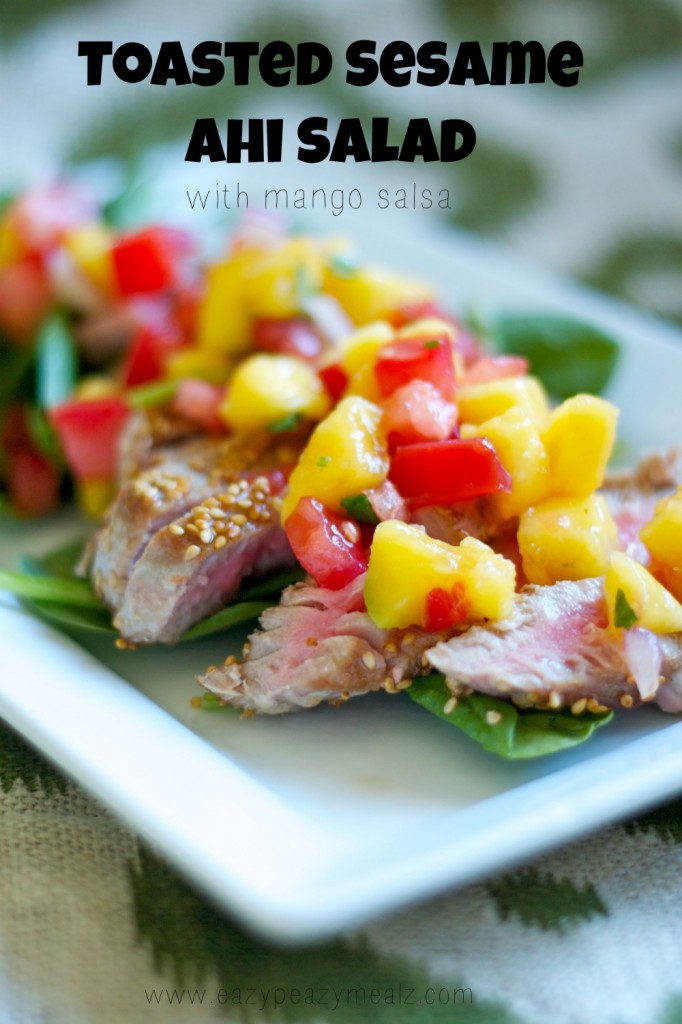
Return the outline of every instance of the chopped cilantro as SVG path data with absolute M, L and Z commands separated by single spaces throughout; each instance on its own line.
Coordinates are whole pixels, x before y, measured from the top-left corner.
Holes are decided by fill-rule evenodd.
M 367 495 L 362 493 L 348 497 L 342 500 L 341 504 L 350 517 L 356 521 L 375 525 L 379 523 L 380 519 L 376 514 Z
M 618 589 L 615 602 L 615 615 L 614 619 L 616 627 L 622 627 L 628 629 L 634 625 L 638 618 L 635 612 L 629 603 L 622 589 Z
M 320 456 L 317 461 L 317 467 L 324 468 L 331 463 L 332 459 L 328 456 Z
M 432 340 L 424 343 L 423 347 L 428 350 L 435 349 L 441 347 L 441 341 L 437 339 Z
M 297 429 L 304 418 L 301 413 L 291 413 L 270 424 L 269 430 L 273 433 L 293 432 Z

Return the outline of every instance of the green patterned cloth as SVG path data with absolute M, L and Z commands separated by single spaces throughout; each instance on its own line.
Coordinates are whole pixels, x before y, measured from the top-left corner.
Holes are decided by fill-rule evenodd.
M 10 729 L 0 725 L 0 1024 L 132 1024 L 162 1021 L 416 1022 L 441 1020 L 504 1024 L 667 1024 L 682 1021 L 682 803 L 675 802 L 625 825 L 614 826 L 527 864 L 305 950 L 283 950 L 250 938 L 185 882 L 159 855 L 48 764 Z M 147 194 L 164 196 L 164 168 L 177 164 L 195 116 L 248 116 L 249 106 L 273 104 L 261 91 L 84 89 L 74 50 L 80 38 L 322 39 L 340 53 L 340 43 L 354 38 L 579 40 L 587 58 L 580 86 L 573 91 L 539 87 L 428 96 L 429 117 L 468 116 L 480 135 L 474 155 L 458 166 L 390 171 L 360 168 L 346 179 L 357 184 L 398 186 L 413 179 L 452 191 L 452 209 L 441 214 L 405 213 L 406 232 L 412 217 L 451 222 L 486 235 L 534 262 L 562 270 L 659 314 L 682 322 L 682 4 L 677 0 L 450 0 L 287 4 L 287 23 L 276 0 L 253 3 L 51 0 L 1 0 L 0 5 L 2 128 L 0 188 L 10 191 L 38 172 L 114 154 L 152 179 Z M 387 90 L 322 89 L 306 108 L 352 116 L 424 116 L 424 96 Z M 352 233 L 352 218 L 343 216 L 339 227 Z M 299 110 L 284 100 L 288 118 Z

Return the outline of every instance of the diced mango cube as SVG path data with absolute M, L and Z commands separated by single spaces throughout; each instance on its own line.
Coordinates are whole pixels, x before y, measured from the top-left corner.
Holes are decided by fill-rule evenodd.
M 549 405 L 546 393 L 540 381 L 531 376 L 522 375 L 515 377 L 502 378 L 484 383 L 465 385 L 458 388 L 456 398 L 460 412 L 460 421 L 477 425 L 502 414 L 510 408 L 518 406 L 524 409 L 543 427 L 549 414 Z
M 500 460 L 512 479 L 512 490 L 508 493 L 498 493 L 490 498 L 503 518 L 512 518 L 531 506 L 536 504 L 547 496 L 549 479 L 547 454 L 541 438 L 537 421 L 521 406 L 512 406 L 506 411 L 475 428 L 471 427 L 465 433 L 469 436 L 478 436 L 487 438 L 491 441 Z
M 615 439 L 618 410 L 613 404 L 601 398 L 587 394 L 580 394 L 566 400 L 553 411 L 543 438 L 549 459 L 550 485 L 553 494 L 585 497 L 601 486 Z
M 264 354 L 259 354 L 247 358 L 238 366 L 229 384 L 226 397 L 219 411 L 229 427 L 235 431 L 248 431 L 270 426 L 278 420 L 290 414 L 297 413 L 312 419 L 318 419 L 325 415 L 329 407 L 329 398 L 318 376 L 310 365 L 294 357 Z
M 319 292 L 322 286 L 324 263 L 322 252 L 312 239 L 304 237 L 294 237 L 282 244 L 263 253 L 249 265 L 244 280 L 246 303 L 254 318 L 283 319 L 294 317 L 302 310 L 306 297 Z
M 226 261 L 209 267 L 206 273 L 206 291 L 199 305 L 197 325 L 197 346 L 231 355 L 240 354 L 248 350 L 251 344 L 251 317 L 245 301 L 244 282 L 245 270 L 255 256 L 252 250 L 236 253 Z
M 528 509 L 521 514 L 517 536 L 525 574 L 529 582 L 539 584 L 551 584 L 559 580 L 575 580 L 603 575 L 606 570 L 610 556 L 617 544 L 617 530 L 603 496 L 594 494 L 585 498 L 553 498 Z
M 664 564 L 682 570 L 682 485 L 674 494 L 664 499 L 657 504 L 653 518 L 640 530 L 640 537 L 653 557 Z
M 380 426 L 382 412 L 379 407 L 359 396 L 350 396 L 341 400 L 333 410 L 314 430 L 290 478 L 288 492 L 284 499 L 281 512 L 283 522 L 290 515 L 302 497 L 315 497 L 336 512 L 344 512 L 342 500 L 378 485 L 386 478 L 389 466 L 387 447 Z
M 612 556 L 605 578 L 604 588 L 609 620 L 612 625 L 625 625 L 618 621 L 618 596 L 619 590 L 637 618 L 633 625 L 648 629 L 656 633 L 668 633 L 682 631 L 682 604 L 643 566 L 627 555 L 621 552 L 615 552 Z
M 116 288 L 116 281 L 111 251 L 114 239 L 112 231 L 103 224 L 93 223 L 74 228 L 65 236 L 64 245 L 74 263 L 95 286 L 106 295 L 114 295 Z
M 222 351 L 193 347 L 179 350 L 170 354 L 167 358 L 165 364 L 165 374 L 169 379 L 178 380 L 188 377 L 198 378 L 216 384 L 223 384 L 227 379 L 233 363 Z
M 358 326 L 389 317 L 391 313 L 407 306 L 417 305 L 433 300 L 433 290 L 420 281 L 403 277 L 378 268 L 365 266 L 345 274 L 334 273 L 332 264 L 325 277 L 325 290 L 337 300 L 353 322 Z
M 511 613 L 515 584 L 515 569 L 514 564 L 474 538 L 466 538 L 457 547 L 430 537 L 422 528 L 395 520 L 388 520 L 377 525 L 372 543 L 364 593 L 367 609 L 374 622 L 382 628 L 407 627 L 411 625 L 426 625 L 426 596 L 436 588 L 449 590 L 456 584 L 463 584 L 464 599 L 469 606 L 467 621 L 504 618 Z
M 395 333 L 387 322 L 377 321 L 355 331 L 341 342 L 339 353 L 340 362 L 348 378 L 347 395 L 359 395 L 373 402 L 379 401 L 381 397 L 374 370 L 377 354 L 383 346 L 394 340 Z
M 115 481 L 108 478 L 85 480 L 75 480 L 75 489 L 77 504 L 86 517 L 97 521 L 102 518 L 115 496 L 117 488 Z

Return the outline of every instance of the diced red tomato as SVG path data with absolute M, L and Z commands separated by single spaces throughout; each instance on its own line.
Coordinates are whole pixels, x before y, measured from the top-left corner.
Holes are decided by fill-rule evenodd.
M 447 334 L 436 337 L 412 338 L 399 339 L 384 346 L 380 350 L 375 366 L 375 376 L 382 395 L 387 396 L 399 388 L 413 380 L 418 379 L 431 382 L 441 393 L 446 400 L 451 400 L 454 394 L 455 384 L 452 345 Z
M 363 546 L 361 531 L 354 522 L 341 516 L 328 508 L 316 499 L 304 496 L 286 520 L 285 529 L 294 554 L 300 563 L 319 585 L 333 589 L 339 589 L 366 570 L 368 562 L 367 555 Z
M 417 320 L 428 317 L 434 317 L 442 319 L 449 319 L 432 300 L 418 303 L 412 303 L 391 311 L 387 317 L 390 324 L 396 329 L 398 329 Z
M 82 480 L 115 478 L 117 469 L 119 440 L 130 413 L 129 408 L 123 396 L 114 396 L 91 400 L 72 400 L 55 407 L 50 414 L 68 464 L 75 477 Z
M 200 379 L 194 378 L 187 378 L 180 381 L 173 403 L 173 407 L 176 412 L 211 432 L 222 433 L 226 430 L 225 422 L 219 414 L 219 409 L 225 397 L 225 389 Z
M 7 484 L 8 494 L 13 507 L 23 515 L 34 516 L 46 515 L 57 508 L 59 502 L 60 476 L 57 467 L 43 455 L 30 447 L 12 449 L 7 455 Z
M 42 263 L 37 257 L 29 256 L 0 269 L 0 326 L 13 338 L 21 340 L 32 335 L 46 315 L 52 300 L 52 290 L 47 273 Z
M 163 227 L 152 227 L 120 237 L 112 249 L 112 256 L 119 292 L 124 296 L 162 291 L 176 284 L 180 276 L 180 265 L 191 250 L 188 234 L 180 230 Z
M 348 378 L 346 373 L 342 366 L 337 363 L 332 363 L 324 367 L 319 370 L 319 376 L 323 384 L 334 403 L 338 401 L 348 385 Z
M 457 582 L 449 591 L 444 588 L 434 588 L 426 595 L 425 610 L 425 627 L 427 631 L 432 632 L 442 631 L 466 620 L 470 607 L 466 594 L 466 589 L 463 583 Z
M 485 356 L 478 359 L 467 369 L 463 382 L 465 384 L 473 384 L 486 383 L 494 380 L 526 374 L 529 366 L 527 358 L 520 356 Z
M 454 403 L 445 400 L 442 394 L 431 382 L 417 379 L 398 388 L 386 401 L 383 407 L 382 426 L 387 436 L 390 448 L 401 445 L 430 440 L 443 440 L 452 436 L 457 424 L 458 410 Z
M 260 319 L 255 321 L 252 327 L 253 343 L 256 348 L 268 352 L 292 356 L 307 360 L 315 360 L 322 352 L 322 342 L 309 320 L 301 317 L 287 319 Z
M 450 505 L 500 491 L 511 491 L 511 477 L 502 465 L 492 444 L 485 438 L 462 439 L 458 438 L 397 447 L 393 456 L 389 477 L 412 507 L 431 505 Z
M 177 329 L 171 323 L 167 326 L 149 324 L 138 329 L 131 342 L 122 369 L 122 379 L 124 386 L 128 387 L 151 382 L 163 377 L 167 356 L 185 344 Z

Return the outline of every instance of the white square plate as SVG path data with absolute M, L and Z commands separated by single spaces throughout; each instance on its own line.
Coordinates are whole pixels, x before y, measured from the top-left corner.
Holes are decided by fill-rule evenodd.
M 497 759 L 402 696 L 377 695 L 292 716 L 243 720 L 231 711 L 201 711 L 192 707 L 193 676 L 237 647 L 237 635 L 186 645 L 176 650 L 117 651 L 109 640 L 84 638 L 82 647 L 29 615 L 6 596 L 0 594 L 0 714 L 149 840 L 249 927 L 275 940 L 312 940 L 443 889 L 479 877 L 682 790 L 682 724 L 652 708 L 621 715 L 582 747 L 538 762 L 516 763 Z M 366 256 L 435 281 L 450 308 L 554 310 L 598 323 L 622 342 L 623 354 L 609 394 L 622 407 L 621 432 L 634 453 L 682 442 L 678 393 L 682 378 L 682 337 L 673 329 L 601 297 L 519 265 L 518 260 L 462 235 L 409 235 L 409 245 L 374 222 L 358 233 L 361 250 Z M 0 550 L 3 565 L 15 565 L 19 550 L 46 551 L 74 527 L 60 518 L 51 524 L 31 528 L 5 523 Z

